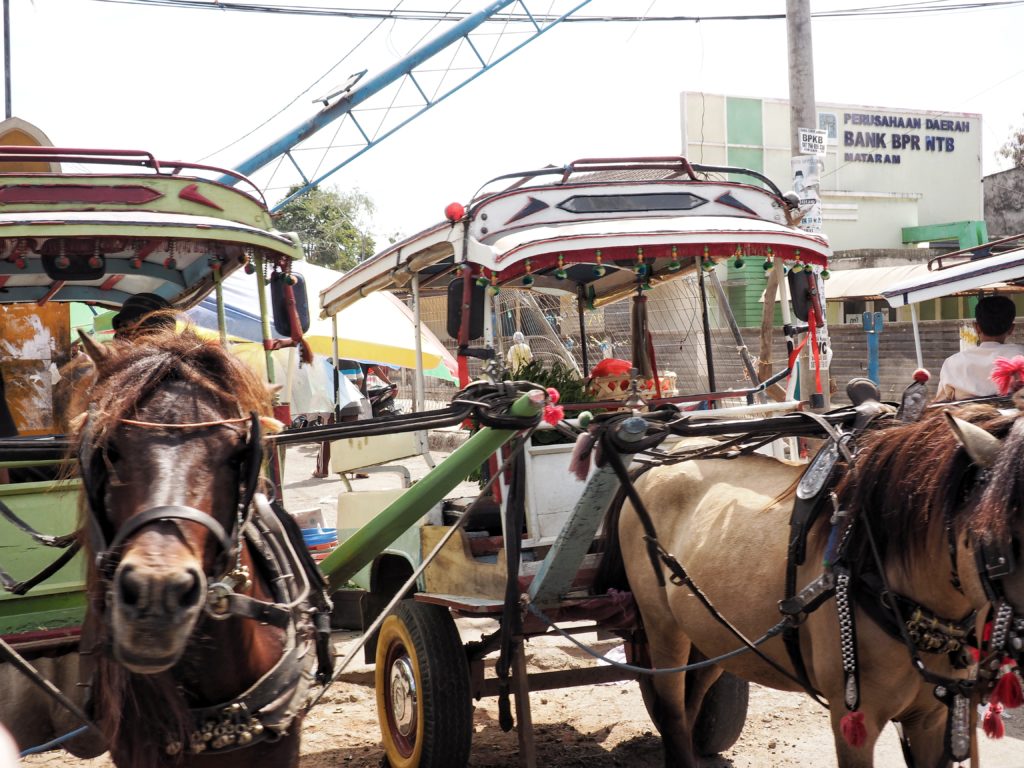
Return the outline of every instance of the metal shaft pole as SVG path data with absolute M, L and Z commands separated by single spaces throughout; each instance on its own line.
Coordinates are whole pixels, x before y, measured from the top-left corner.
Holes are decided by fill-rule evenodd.
M 745 370 L 751 382 L 755 387 L 760 382 L 748 349 L 743 340 L 742 334 L 731 308 L 730 303 L 716 271 L 709 272 L 720 310 L 726 319 L 732 333 Z M 766 398 L 763 392 L 758 394 L 758 402 L 765 402 Z
M 586 301 L 585 298 L 585 288 L 582 283 L 577 286 L 577 306 L 581 347 L 583 375 L 585 378 L 589 376 L 589 369 L 588 348 L 586 335 L 585 310 Z
M 700 257 L 695 257 L 696 265 L 698 272 L 698 280 L 701 305 L 705 352 L 708 375 L 708 388 L 709 392 L 717 391 L 714 361 L 707 296 L 705 284 L 705 275 Z M 717 401 L 712 400 L 710 404 L 712 408 L 716 407 Z

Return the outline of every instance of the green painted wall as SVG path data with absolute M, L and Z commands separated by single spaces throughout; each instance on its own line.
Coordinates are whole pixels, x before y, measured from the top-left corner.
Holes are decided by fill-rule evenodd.
M 728 97 L 726 104 L 727 134 L 727 144 L 732 145 L 752 145 L 758 147 L 763 147 L 762 103 L 760 99 L 738 98 Z
M 727 97 L 726 102 L 727 140 L 727 164 L 764 173 L 764 153 L 763 108 L 761 99 Z M 732 258 L 728 263 L 725 286 L 736 320 L 741 327 L 759 327 L 761 323 L 762 305 L 760 300 L 767 278 L 762 266 L 763 258 L 746 259 L 743 269 L 734 268 Z M 750 178 L 737 176 L 734 180 L 750 183 Z M 781 324 L 781 311 L 776 308 L 776 322 Z

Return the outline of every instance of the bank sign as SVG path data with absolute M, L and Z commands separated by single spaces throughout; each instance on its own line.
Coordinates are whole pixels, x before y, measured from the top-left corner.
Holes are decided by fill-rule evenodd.
M 842 112 L 842 128 L 838 138 L 843 162 L 899 165 L 911 154 L 953 155 L 958 149 L 958 139 L 965 138 L 972 130 L 971 121 L 964 119 L 952 119 L 936 116 L 865 112 Z

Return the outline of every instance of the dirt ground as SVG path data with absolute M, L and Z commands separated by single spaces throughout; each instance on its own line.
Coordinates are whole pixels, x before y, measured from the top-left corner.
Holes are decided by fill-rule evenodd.
M 647 768 L 664 765 L 660 740 L 647 715 L 637 683 L 627 682 L 531 693 L 530 700 L 538 765 Z M 745 729 L 734 748 L 707 763 L 705 768 L 832 767 L 836 765 L 831 731 L 825 711 L 805 695 L 778 692 L 753 686 Z M 377 719 L 372 667 L 362 664 L 361 652 L 308 715 L 303 725 L 302 768 L 379 768 L 383 756 Z M 503 732 L 498 723 L 497 699 L 489 698 L 475 703 L 473 746 L 469 765 L 475 768 L 513 768 L 521 765 L 516 731 Z M 320 507 L 330 522 L 339 485 L 338 480 L 310 478 L 316 451 L 306 446 L 289 450 L 285 499 L 290 511 Z M 982 763 L 986 768 L 1024 768 L 1024 712 L 1022 708 L 1006 717 L 1007 738 L 994 742 L 980 735 Z M 594 663 L 566 641 L 553 637 L 540 637 L 527 643 L 528 661 L 531 672 L 575 668 Z M 66 768 L 111 768 L 109 757 L 78 761 L 60 750 L 26 758 L 22 764 Z M 890 727 L 882 736 L 876 749 L 876 766 L 894 768 L 904 765 L 895 731 Z M 476 640 L 487 627 L 478 620 L 459 622 L 463 640 Z M 351 632 L 336 635 L 338 654 L 344 659 L 355 640 Z M 594 636 L 578 636 L 605 654 L 614 648 L 614 641 L 598 642 Z M 379 475 L 353 482 L 364 485 L 394 482 Z M 418 460 L 409 463 L 414 479 L 427 471 Z
M 538 766 L 658 768 L 664 765 L 660 740 L 649 719 L 636 682 L 627 682 L 532 693 L 530 699 Z M 836 765 L 831 732 L 825 711 L 807 697 L 753 686 L 746 725 L 736 745 L 726 753 L 705 762 L 705 768 L 794 768 L 801 767 L 832 768 Z M 353 663 L 310 712 L 302 726 L 303 736 L 301 768 L 380 768 L 383 756 L 370 666 Z M 487 698 L 475 704 L 473 745 L 469 765 L 475 768 L 518 768 L 520 764 L 517 731 L 503 732 L 498 723 L 497 699 Z M 1008 737 L 996 743 L 979 734 L 984 768 L 1023 768 L 1024 760 L 1024 710 L 1007 718 Z M 546 637 L 528 643 L 530 671 L 576 668 L 591 662 L 562 640 Z M 108 757 L 80 761 L 59 750 L 26 758 L 22 764 L 55 768 L 113 768 Z M 876 749 L 876 765 L 880 768 L 904 766 L 895 732 L 891 728 L 883 734 Z M 483 627 L 476 621 L 461 624 L 464 639 L 478 639 Z M 350 634 L 339 635 L 338 650 L 343 657 L 354 642 Z M 604 654 L 614 647 L 613 641 L 597 642 L 592 636 L 588 639 Z

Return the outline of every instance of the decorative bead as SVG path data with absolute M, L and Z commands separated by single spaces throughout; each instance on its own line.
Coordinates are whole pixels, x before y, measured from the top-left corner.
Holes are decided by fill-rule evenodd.
M 762 265 L 763 270 L 766 271 L 772 269 L 773 265 L 772 259 L 766 258 Z
M 820 274 L 822 278 L 822 279 L 827 280 L 831 277 L 830 272 L 828 269 L 823 269 Z

